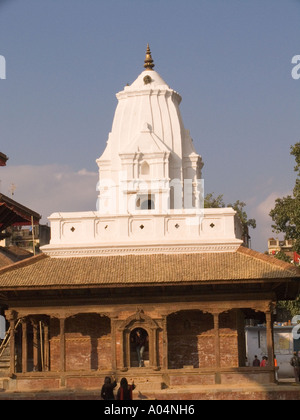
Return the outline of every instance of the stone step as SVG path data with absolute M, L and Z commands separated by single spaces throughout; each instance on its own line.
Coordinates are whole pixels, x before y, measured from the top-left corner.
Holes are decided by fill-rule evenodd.
M 10 351 L 9 347 L 5 349 L 1 357 L 0 358 L 0 376 L 7 375 L 7 374 L 10 370 Z M 1 384 L 0 387 L 1 389 Z
M 3 390 L 4 391 L 9 389 L 9 383 L 11 379 L 8 377 L 2 376 L 4 377 L 0 377 L 0 390 Z

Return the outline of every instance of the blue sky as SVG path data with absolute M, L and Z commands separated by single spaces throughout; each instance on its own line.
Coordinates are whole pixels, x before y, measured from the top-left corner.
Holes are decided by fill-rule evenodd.
M 0 80 L 0 151 L 10 156 L 6 168 L 0 169 L 1 191 L 8 195 L 12 182 L 16 187 L 14 198 L 43 215 L 43 222 L 54 211 L 95 210 L 96 196 L 97 168 L 95 161 L 103 152 L 117 103 L 115 95 L 142 72 L 146 46 L 149 41 L 156 70 L 171 87 L 179 92 L 183 98 L 181 110 L 185 127 L 190 130 L 197 152 L 202 155 L 205 165 L 203 171 L 206 193 L 224 194 L 225 204 L 239 200 L 247 202 L 247 216 L 257 219 L 258 227 L 252 233 L 252 247 L 260 251 L 266 251 L 268 237 L 272 235 L 269 213 L 275 198 L 288 194 L 292 190 L 295 180 L 294 161 L 290 154 L 290 146 L 300 141 L 300 81 L 292 78 L 292 57 L 300 54 L 300 0 L 41 0 L 0 0 L 0 54 L 6 59 L 6 80 Z

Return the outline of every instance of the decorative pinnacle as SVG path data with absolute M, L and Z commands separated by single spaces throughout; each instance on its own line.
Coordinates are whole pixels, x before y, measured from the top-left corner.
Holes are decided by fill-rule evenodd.
M 153 68 L 155 65 L 152 58 L 151 53 L 149 46 L 149 44 L 147 44 L 146 58 L 145 59 L 144 63 L 144 68 L 147 70 L 153 70 Z

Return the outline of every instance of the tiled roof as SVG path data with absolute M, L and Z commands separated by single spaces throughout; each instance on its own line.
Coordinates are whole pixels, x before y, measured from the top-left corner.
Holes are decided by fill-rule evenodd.
M 41 217 L 39 214 L 1 193 L 0 194 L 0 202 L 1 218 L 0 223 L 1 231 L 12 225 L 16 224 L 23 225 L 27 225 L 32 223 L 32 216 L 34 224 L 38 224 Z
M 300 280 L 300 270 L 292 265 L 248 249 L 241 247 L 235 252 L 229 252 L 181 254 L 126 255 L 116 256 L 105 256 L 62 258 L 54 258 L 42 254 L 4 268 L 0 269 L 0 289 L 35 288 L 56 288 L 105 286 L 152 285 L 160 285 L 207 282 L 229 282 L 238 281 L 247 282 L 253 280 L 284 280 L 295 279 Z
M 13 260 L 1 252 L 1 249 L 0 251 L 0 268 L 7 266 L 12 264 Z
M 21 261 L 27 258 L 29 258 L 34 255 L 33 254 L 25 249 L 20 247 L 14 246 L 11 246 L 7 247 L 0 247 L 0 268 L 5 267 L 14 263 L 18 261 Z

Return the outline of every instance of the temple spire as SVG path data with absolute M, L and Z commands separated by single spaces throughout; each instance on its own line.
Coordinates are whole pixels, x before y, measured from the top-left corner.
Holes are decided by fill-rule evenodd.
M 147 44 L 146 57 L 144 63 L 144 68 L 147 70 L 153 70 L 154 65 L 155 66 L 152 58 L 150 49 L 149 44 Z

